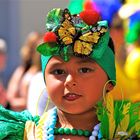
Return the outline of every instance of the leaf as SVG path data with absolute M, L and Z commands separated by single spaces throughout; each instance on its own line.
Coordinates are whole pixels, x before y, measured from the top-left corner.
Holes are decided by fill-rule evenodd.
M 102 136 L 105 138 L 109 138 L 109 121 L 106 108 L 105 107 L 104 105 L 103 107 L 103 102 L 99 101 L 97 104 L 97 116 L 99 120 L 101 123 L 101 128 L 100 126 Z
M 59 48 L 57 44 L 55 43 L 43 43 L 37 47 L 37 51 L 43 55 L 46 56 L 54 55 L 58 53 Z
M 114 135 L 112 139 L 127 139 L 132 137 L 136 135 L 139 139 L 140 135 L 140 102 L 136 103 L 132 103 L 132 102 L 127 100 L 119 101 L 118 100 L 114 101 L 112 100 L 110 96 L 108 98 L 107 96 L 106 106 L 103 106 L 103 103 L 99 102 L 97 108 L 98 117 L 101 122 L 101 133 L 104 139 L 111 139 L 109 138 L 113 135 L 109 133 L 111 132 L 112 133 L 110 129 L 113 126 L 110 126 L 110 124 L 114 124 L 110 121 L 113 119 L 112 116 L 113 112 L 112 105 L 114 109 L 114 113 L 115 128 Z M 114 130 L 114 125 L 113 127 Z M 119 131 L 119 135 L 118 133 Z M 112 103 L 113 102 L 115 103 Z
M 140 137 L 140 121 L 139 121 L 136 123 L 135 124 L 133 127 L 132 126 L 128 132 L 129 137 L 130 136 L 135 133 L 139 136 L 137 137 Z
M 107 113 L 108 112 L 104 110 L 103 114 L 101 115 L 103 115 L 101 121 L 101 133 L 104 138 L 109 138 L 109 119 Z
M 100 121 L 102 120 L 104 109 L 104 107 L 101 101 L 100 100 L 97 104 L 97 110 L 96 111 L 99 122 Z
M 130 108 L 131 104 L 130 102 L 126 104 L 124 104 L 123 109 L 123 113 L 122 111 L 123 115 L 127 115 L 125 114 L 129 113 Z
M 119 111 L 120 114 L 121 112 L 123 117 L 121 118 L 116 130 L 116 134 L 118 134 L 118 132 L 127 132 L 128 127 L 130 120 L 129 112 L 131 104 L 130 102 L 125 103 L 127 104 L 123 104 L 123 109 L 120 113 Z
M 140 120 L 140 102 L 136 103 L 132 103 L 130 109 L 129 113 L 130 115 L 130 121 L 129 125 L 128 130 L 132 128 L 130 127 L 133 127 L 138 120 Z
M 123 117 L 122 110 L 122 109 L 124 102 L 120 101 L 115 101 L 114 104 L 114 115 L 116 127 L 118 126 Z
M 106 98 L 106 107 L 108 112 L 107 115 L 108 113 L 109 123 L 109 139 L 112 139 L 114 134 L 115 129 L 116 125 L 115 127 L 114 113 L 114 105 L 113 98 L 111 94 L 108 94 Z
M 49 12 L 46 19 L 46 31 L 55 31 L 55 30 L 58 26 L 59 24 L 60 26 L 60 23 L 63 17 L 62 16 L 62 10 L 58 8 L 56 9 L 54 9 Z
M 128 136 L 131 136 L 134 132 L 135 130 L 135 126 L 131 127 L 131 128 L 128 132 Z
M 127 132 L 127 130 L 129 123 L 130 119 L 129 121 L 129 114 L 126 114 L 122 120 L 121 121 L 117 128 L 116 133 L 121 132 L 119 131 Z
M 140 131 L 140 119 L 135 125 L 135 127 L 136 131 Z

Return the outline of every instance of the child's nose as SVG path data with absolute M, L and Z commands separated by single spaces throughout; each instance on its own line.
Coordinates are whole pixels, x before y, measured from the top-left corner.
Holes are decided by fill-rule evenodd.
M 77 84 L 73 75 L 69 74 L 68 74 L 65 80 L 65 81 L 64 85 L 70 87 L 76 86 Z

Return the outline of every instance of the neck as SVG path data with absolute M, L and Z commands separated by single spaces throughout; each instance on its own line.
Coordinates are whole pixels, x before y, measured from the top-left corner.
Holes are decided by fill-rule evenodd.
M 64 112 L 63 111 L 58 109 L 58 119 L 59 119 L 56 126 L 59 127 L 72 128 L 70 129 L 74 128 L 79 129 L 88 130 L 92 131 L 94 126 L 98 123 L 97 117 L 95 111 L 96 113 L 95 109 L 90 110 L 86 112 L 79 114 L 71 114 Z

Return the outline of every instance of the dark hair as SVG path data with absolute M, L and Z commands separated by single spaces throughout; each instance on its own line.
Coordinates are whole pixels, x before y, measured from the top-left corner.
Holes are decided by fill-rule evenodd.
M 108 45 L 111 49 L 115 55 L 115 48 L 114 43 L 111 37 L 110 37 Z
M 114 54 L 115 54 L 115 48 L 114 43 L 111 37 L 110 36 L 108 46 L 110 47 Z M 109 92 L 109 90 L 106 91 Z M 114 82 L 109 82 L 112 83 Z M 108 78 L 109 80 L 109 77 Z

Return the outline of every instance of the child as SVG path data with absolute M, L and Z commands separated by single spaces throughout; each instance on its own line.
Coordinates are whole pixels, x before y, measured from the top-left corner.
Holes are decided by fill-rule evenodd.
M 0 118 L 1 127 L 0 128 L 0 139 L 22 139 L 35 140 L 33 139 L 42 140 L 79 140 L 112 139 L 125 139 L 131 136 L 137 137 L 139 135 L 139 131 L 137 128 L 139 124 L 138 118 L 138 114 L 135 113 L 135 124 L 131 115 L 134 108 L 129 101 L 118 101 L 114 102 L 110 95 L 107 93 L 108 97 L 104 99 L 104 105 L 100 102 L 104 96 L 106 91 L 107 92 L 111 91 L 115 85 L 115 81 L 116 77 L 115 72 L 115 63 L 113 49 L 113 44 L 109 36 L 109 30 L 106 21 L 98 21 L 99 17 L 98 13 L 91 11 L 86 11 L 82 12 L 78 15 L 71 15 L 68 10 L 54 9 L 48 13 L 46 26 L 47 28 L 47 32 L 44 37 L 44 43 L 38 46 L 37 50 L 41 53 L 42 59 L 42 69 L 46 85 L 47 92 L 50 98 L 56 106 L 52 109 L 45 113 L 40 117 L 33 117 L 26 111 L 19 113 L 8 111 L 1 107 Z M 135 104 L 135 109 L 138 109 L 139 104 Z M 131 128 L 131 134 L 126 132 Z M 129 117 L 130 117 L 132 124 L 130 124 Z M 97 107 L 97 113 L 95 112 Z M 130 109 L 131 106 L 133 109 Z M 137 127 L 134 125 L 137 124 Z

